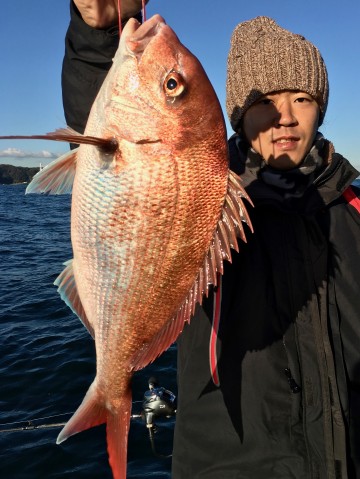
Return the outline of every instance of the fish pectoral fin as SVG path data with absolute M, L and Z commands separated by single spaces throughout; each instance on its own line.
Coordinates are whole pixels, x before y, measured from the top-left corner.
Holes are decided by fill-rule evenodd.
M 118 148 L 118 143 L 115 137 L 97 137 L 86 135 L 79 133 L 70 127 L 56 129 L 55 131 L 41 135 L 20 135 L 0 136 L 0 140 L 7 139 L 16 140 L 20 139 L 31 140 L 35 139 L 40 140 L 56 141 L 67 142 L 77 144 L 86 144 L 95 146 L 107 153 L 114 153 Z
M 58 286 L 58 291 L 62 299 L 79 318 L 87 329 L 93 338 L 95 337 L 94 329 L 87 317 L 79 296 L 77 288 L 73 271 L 73 260 L 69 260 L 69 261 L 65 263 L 65 268 L 55 281 L 54 285 Z
M 67 153 L 45 167 L 35 175 L 26 189 L 26 194 L 33 193 L 64 194 L 71 194 L 76 168 L 76 157 L 78 148 Z

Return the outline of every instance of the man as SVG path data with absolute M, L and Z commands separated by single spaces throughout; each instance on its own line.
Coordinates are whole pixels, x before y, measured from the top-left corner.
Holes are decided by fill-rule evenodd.
M 359 211 L 345 199 L 356 195 L 349 185 L 359 174 L 317 130 L 325 115 L 328 99 L 328 84 L 326 68 L 319 52 L 310 42 L 281 28 L 271 18 L 259 17 L 235 27 L 228 59 L 227 92 L 227 111 L 236 134 L 230 140 L 231 166 L 242 178 L 255 207 L 249 211 L 255 232 L 233 257 L 233 265 L 227 265 L 223 278 L 218 353 L 219 388 L 215 388 L 208 379 L 206 351 L 208 347 L 211 320 L 216 309 L 210 300 L 178 340 L 179 399 L 175 438 L 173 466 L 174 478 L 331 478 L 357 477 L 360 473 L 359 432 L 360 341 L 359 298 L 360 273 Z
M 281 28 L 270 18 L 260 17 L 237 26 L 233 34 L 228 63 L 227 92 L 227 110 L 236 134 L 230 140 L 231 166 L 242 178 L 255 206 L 250 212 L 255 234 L 247 233 L 248 243 L 240 245 L 240 254 L 233 253 L 233 264 L 227 263 L 221 284 L 197 311 L 195 317 L 178 340 L 178 372 L 179 400 L 175 431 L 172 475 L 173 479 L 234 479 L 247 478 L 298 479 L 353 478 L 360 475 L 360 320 L 360 246 L 358 238 L 360 222 L 358 191 L 350 185 L 359 174 L 318 131 L 325 114 L 328 100 L 328 82 L 326 68 L 319 52 L 310 42 Z M 69 101 L 73 81 L 86 78 L 88 83 L 100 85 L 114 54 L 102 48 L 111 40 L 111 29 L 95 30 L 81 20 L 82 12 L 73 7 L 63 71 L 64 105 L 69 124 L 81 131 L 85 120 L 78 126 L 75 121 L 81 112 Z M 221 319 L 217 347 L 217 368 L 221 386 L 215 386 L 210 378 L 208 352 L 213 317 L 219 310 Z M 97 56 L 103 68 L 88 59 Z M 76 64 L 78 69 L 76 76 L 71 64 Z M 73 60 L 82 55 L 81 63 Z

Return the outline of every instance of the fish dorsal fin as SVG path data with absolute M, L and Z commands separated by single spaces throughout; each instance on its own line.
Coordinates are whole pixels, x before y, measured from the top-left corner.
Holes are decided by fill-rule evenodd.
M 167 323 L 159 334 L 151 341 L 145 344 L 134 356 L 130 366 L 134 370 L 141 369 L 153 361 L 174 342 L 182 331 L 185 323 L 189 323 L 197 304 L 202 304 L 204 296 L 208 296 L 210 285 L 217 286 L 218 273 L 223 274 L 223 260 L 231 261 L 231 248 L 239 252 L 237 238 L 241 238 L 246 243 L 246 238 L 242 222 L 246 223 L 252 232 L 253 230 L 251 222 L 243 201 L 243 197 L 252 205 L 251 201 L 241 183 L 241 179 L 229 169 L 228 187 L 220 219 L 211 242 L 210 247 L 203 264 L 199 271 L 196 279 L 187 296 L 180 307 L 176 315 Z
M 77 288 L 73 271 L 73 260 L 69 260 L 63 265 L 67 266 L 57 278 L 54 283 L 54 285 L 58 286 L 58 291 L 62 299 L 79 318 L 87 329 L 93 338 L 95 336 L 93 327 L 87 317 L 80 299 Z
M 36 174 L 26 189 L 26 194 L 33 193 L 64 194 L 70 194 L 71 192 L 76 169 L 76 160 L 77 148 L 63 155 L 59 158 L 43 168 L 43 169 Z

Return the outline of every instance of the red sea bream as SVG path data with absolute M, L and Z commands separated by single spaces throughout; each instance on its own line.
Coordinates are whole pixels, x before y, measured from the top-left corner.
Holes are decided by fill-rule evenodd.
M 215 93 L 200 63 L 180 42 L 175 34 L 158 14 L 141 25 L 132 18 L 126 25 L 111 69 L 93 105 L 84 135 L 77 138 L 81 146 L 43 169 L 28 187 L 28 192 L 62 193 L 72 191 L 71 234 L 74 258 L 68 262 L 56 282 L 61 296 L 83 322 L 95 340 L 97 364 L 96 376 L 81 405 L 58 436 L 58 444 L 77 432 L 106 422 L 109 460 L 115 479 L 126 479 L 127 441 L 131 410 L 131 380 L 133 372 L 146 366 L 174 342 L 211 285 L 216 283 L 217 273 L 222 273 L 223 259 L 231 259 L 230 248 L 237 248 L 237 237 L 245 238 L 241 221 L 249 222 L 242 199 L 247 197 L 238 178 L 229 170 L 226 132 L 222 111 Z M 53 133 L 53 139 L 77 140 L 74 131 Z

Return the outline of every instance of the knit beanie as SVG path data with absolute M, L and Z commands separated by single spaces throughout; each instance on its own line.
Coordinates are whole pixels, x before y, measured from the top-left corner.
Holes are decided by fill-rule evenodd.
M 289 90 L 300 90 L 309 94 L 318 102 L 320 109 L 320 125 L 327 109 L 329 87 L 326 67 L 319 51 L 313 44 L 300 35 L 292 33 L 280 27 L 273 19 L 263 16 L 238 24 L 232 35 L 228 59 L 226 88 L 227 88 L 226 108 L 232 127 L 236 132 L 239 128 L 241 119 L 248 108 L 262 96 L 276 91 Z

